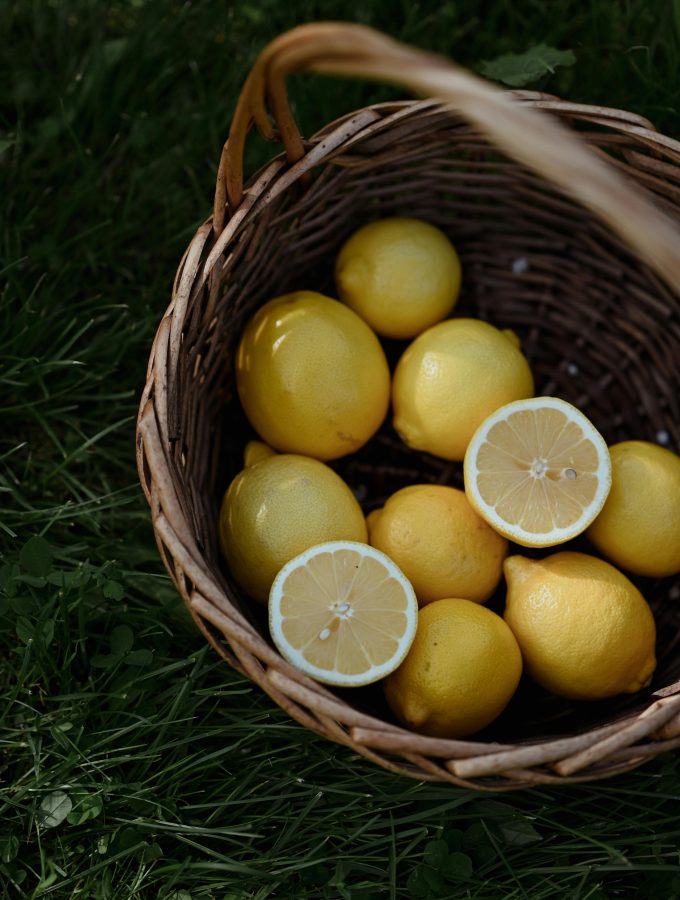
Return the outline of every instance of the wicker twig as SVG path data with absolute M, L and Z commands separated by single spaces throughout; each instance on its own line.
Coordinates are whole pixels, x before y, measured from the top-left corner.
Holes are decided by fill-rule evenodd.
M 580 406 L 610 441 L 639 437 L 680 447 L 680 233 L 676 225 L 680 203 L 680 144 L 655 132 L 649 122 L 625 111 L 575 104 L 527 91 L 502 92 L 441 59 L 413 50 L 364 27 L 326 23 L 297 28 L 266 47 L 246 82 L 220 162 L 213 216 L 199 229 L 180 263 L 170 304 L 153 343 L 140 409 L 137 443 L 139 475 L 150 505 L 159 552 L 199 628 L 217 651 L 305 727 L 356 750 L 378 765 L 416 778 L 495 790 L 608 777 L 680 745 L 680 580 L 639 581 L 657 619 L 659 665 L 653 684 L 640 694 L 597 704 L 570 704 L 524 685 L 499 721 L 474 739 L 450 742 L 403 730 L 389 717 L 375 690 L 333 693 L 286 664 L 271 644 L 262 617 L 232 580 L 218 553 L 217 518 L 222 491 L 240 466 L 243 444 L 251 436 L 234 394 L 233 356 L 244 322 L 263 301 L 288 290 L 313 287 L 332 292 L 332 259 L 346 237 L 363 222 L 381 216 L 405 213 L 431 221 L 449 233 L 460 253 L 466 278 L 457 312 L 484 317 L 520 333 L 541 393 L 554 393 Z M 308 140 L 300 138 L 285 93 L 285 75 L 300 70 L 354 74 L 392 81 L 436 99 L 379 104 L 344 116 Z M 372 509 L 402 485 L 415 481 L 461 484 L 460 467 L 404 448 L 388 424 L 357 454 L 334 464 Z M 242 152 L 252 121 L 268 139 L 280 135 L 286 148 L 243 187 Z

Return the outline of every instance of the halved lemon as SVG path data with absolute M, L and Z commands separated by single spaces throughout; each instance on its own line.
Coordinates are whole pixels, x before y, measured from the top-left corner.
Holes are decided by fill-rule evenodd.
M 527 547 L 541 547 L 559 544 L 575 537 L 587 528 L 603 507 L 611 486 L 611 460 L 605 441 L 589 420 L 575 406 L 555 397 L 538 397 L 510 403 L 500 408 L 483 422 L 471 439 L 464 461 L 465 490 L 471 505 L 494 529 L 512 541 Z
M 379 680 L 398 667 L 408 652 L 416 633 L 418 606 L 414 590 L 399 568 L 383 553 L 365 544 L 351 541 L 334 541 L 320 544 L 308 549 L 283 566 L 273 583 L 269 598 L 269 619 L 270 631 L 275 644 L 284 658 L 317 681 L 336 686 L 360 686 Z

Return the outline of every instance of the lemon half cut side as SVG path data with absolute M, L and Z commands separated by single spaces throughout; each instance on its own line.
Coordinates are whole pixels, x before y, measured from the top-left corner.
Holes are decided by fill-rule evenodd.
M 272 585 L 269 602 L 269 624 L 273 641 L 284 658 L 315 680 L 331 685 L 348 687 L 365 685 L 380 679 L 397 668 L 408 652 L 416 633 L 418 606 L 414 590 L 399 568 L 383 553 L 365 544 L 351 541 L 333 541 L 317 545 L 305 551 L 283 566 Z
M 594 426 L 576 407 L 556 397 L 537 397 L 510 403 L 500 408 L 483 422 L 472 438 L 464 460 L 465 490 L 471 505 L 494 529 L 512 541 L 527 547 L 542 547 L 560 544 L 577 536 L 587 528 L 603 507 L 611 486 L 611 461 L 606 443 Z

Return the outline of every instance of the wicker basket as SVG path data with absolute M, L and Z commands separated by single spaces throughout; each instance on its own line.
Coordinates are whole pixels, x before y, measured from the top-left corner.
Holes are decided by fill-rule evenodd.
M 680 204 L 680 144 L 656 133 L 649 122 L 623 111 L 570 104 L 542 94 L 501 91 L 443 60 L 406 47 L 360 25 L 324 23 L 299 27 L 266 47 L 244 85 L 220 164 L 213 215 L 196 233 L 179 266 L 171 301 L 152 347 L 138 424 L 138 466 L 162 558 L 200 630 L 224 659 L 251 679 L 303 726 L 349 747 L 383 767 L 420 779 L 493 789 L 597 779 L 628 770 L 663 751 L 680 746 L 680 579 L 638 580 L 657 619 L 659 665 L 652 686 L 637 695 L 596 703 L 568 703 L 524 683 L 504 715 L 473 740 L 442 740 L 418 735 L 394 724 L 378 688 L 333 692 L 303 676 L 280 657 L 269 640 L 263 612 L 243 595 L 220 558 L 216 524 L 221 493 L 241 465 L 243 444 L 251 435 L 234 393 L 233 356 L 244 321 L 268 298 L 300 287 L 332 292 L 332 263 L 339 246 L 362 222 L 385 215 L 406 214 L 433 222 L 451 236 L 463 260 L 464 288 L 456 313 L 476 315 L 519 332 L 535 375 L 538 393 L 558 395 L 582 408 L 610 442 L 634 437 L 680 447 L 680 309 L 674 287 L 680 286 L 680 233 L 674 223 Z M 303 70 L 362 76 L 393 82 L 432 99 L 385 103 L 361 109 L 328 125 L 307 141 L 300 138 L 288 105 L 284 76 Z M 399 487 L 420 481 L 461 484 L 460 467 L 404 448 L 387 422 L 368 446 L 335 466 L 372 509 Z M 286 149 L 242 187 L 244 141 L 253 121 L 268 139 L 281 137 Z M 274 133 L 265 102 L 278 128 Z

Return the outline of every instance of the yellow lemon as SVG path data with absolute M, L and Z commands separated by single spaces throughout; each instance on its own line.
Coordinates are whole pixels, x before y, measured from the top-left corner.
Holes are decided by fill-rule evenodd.
M 537 561 L 513 555 L 505 561 L 504 568 L 508 589 L 504 617 L 514 634 L 522 652 L 526 670 L 538 683 L 554 694 L 573 699 L 602 699 L 622 693 L 634 693 L 646 685 L 655 668 L 655 622 L 650 608 L 637 588 L 616 568 L 599 558 L 576 552 L 559 552 Z
M 611 486 L 611 461 L 605 441 L 586 417 L 572 405 L 558 398 L 538 397 L 506 404 L 487 418 L 473 436 L 465 455 L 464 472 L 466 493 L 473 507 L 495 530 L 523 546 L 540 547 L 564 543 L 584 531 L 602 509 Z
M 610 446 L 612 470 L 612 487 L 603 509 L 588 530 L 587 535 L 598 550 L 615 564 L 637 574 L 658 577 L 669 576 L 680 572 L 680 457 L 671 451 L 652 443 L 641 441 L 626 441 Z
M 283 657 L 319 682 L 348 687 L 364 685 L 377 681 L 395 669 L 404 658 L 415 636 L 418 606 L 413 588 L 395 564 L 384 554 L 363 543 L 347 541 L 333 541 L 314 546 L 287 563 L 274 580 L 269 597 L 269 621 L 272 638 Z
M 336 261 L 335 274 L 339 298 L 353 309 L 380 335 L 393 338 L 411 338 L 446 317 L 455 305 L 460 290 L 461 270 L 458 256 L 450 241 L 442 231 L 427 222 L 409 218 L 387 218 L 365 225 L 352 235 L 342 248 Z
M 508 551 L 508 542 L 493 530 L 471 507 L 463 491 L 448 486 L 421 484 L 402 488 L 390 497 L 383 508 L 372 512 L 367 519 L 370 544 L 388 555 L 404 573 L 413 586 L 421 606 L 446 597 L 456 596 L 482 604 L 492 595 L 501 578 L 503 561 Z
M 384 682 L 385 697 L 396 717 L 408 727 L 428 735 L 449 738 L 465 737 L 486 726 L 501 713 L 515 692 L 522 673 L 522 656 L 512 632 L 501 617 L 484 607 L 463 599 L 443 598 L 419 610 L 416 636 L 404 661 Z
M 266 444 L 260 441 L 248 441 L 244 450 L 243 463 L 245 469 L 264 459 L 276 454 L 276 451 Z
M 384 420 L 389 402 L 390 378 L 386 358 L 377 338 L 365 322 L 344 304 L 310 291 L 301 291 L 274 299 L 260 308 L 246 326 L 238 348 L 236 364 L 237 387 L 242 406 L 250 422 L 262 439 L 276 450 L 307 455 L 324 460 L 330 460 L 355 451 L 371 437 Z
M 333 470 L 318 460 L 296 455 L 283 454 L 271 456 L 245 469 L 235 477 L 224 496 L 220 513 L 220 537 L 222 549 L 234 577 L 254 599 L 266 602 L 275 577 L 284 564 L 313 545 L 332 540 L 349 540 L 366 542 L 367 535 L 365 521 L 360 507 L 348 486 Z
M 424 332 L 411 343 L 399 361 L 394 374 L 392 393 L 395 429 L 408 446 L 451 460 L 462 461 L 469 442 L 481 423 L 498 408 L 512 401 L 530 397 L 534 392 L 534 382 L 528 363 L 512 337 L 483 321 L 472 319 L 452 319 L 436 325 Z

